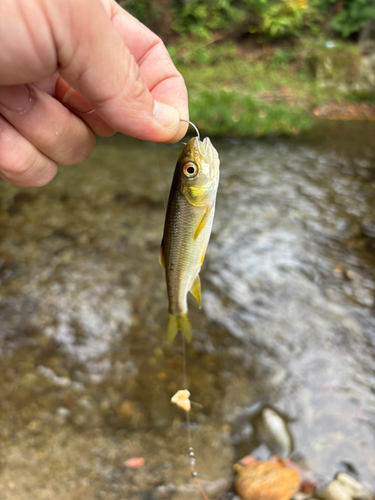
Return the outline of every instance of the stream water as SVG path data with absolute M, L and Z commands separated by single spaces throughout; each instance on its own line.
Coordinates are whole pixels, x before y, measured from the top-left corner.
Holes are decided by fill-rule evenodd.
M 190 476 L 185 416 L 169 399 L 183 385 L 181 338 L 171 345 L 166 341 L 167 303 L 164 273 L 157 260 L 164 220 L 164 202 L 181 145 L 152 145 L 117 136 L 99 143 L 91 157 L 78 166 L 61 168 L 56 180 L 40 189 L 20 189 L 0 182 L 0 500 L 72 500 L 76 499 L 177 500 L 201 498 Z M 254 407 L 269 405 L 284 415 L 294 442 L 293 455 L 323 482 L 344 468 L 356 471 L 363 485 L 375 489 L 375 122 L 319 122 L 314 131 L 302 137 L 257 140 L 212 139 L 221 157 L 221 179 L 213 232 L 202 273 L 202 309 L 189 302 L 194 339 L 187 347 L 187 366 L 192 400 L 203 405 L 192 410 L 192 438 L 197 461 L 196 470 L 211 499 L 230 499 L 233 462 L 252 451 L 264 459 L 269 452 L 256 436 L 248 417 Z M 127 469 L 123 462 L 132 457 L 144 457 L 145 465 L 138 470 Z

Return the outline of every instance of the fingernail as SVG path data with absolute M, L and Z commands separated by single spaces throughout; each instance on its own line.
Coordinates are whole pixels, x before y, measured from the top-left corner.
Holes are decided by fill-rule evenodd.
M 157 122 L 162 126 L 168 128 L 173 128 L 177 126 L 180 121 L 180 117 L 178 111 L 173 107 L 163 103 L 154 100 L 154 105 L 153 114 Z
M 0 86 L 0 105 L 1 105 L 8 110 L 16 114 L 22 114 L 27 112 L 31 105 L 33 101 L 32 96 L 29 89 L 26 85 L 16 85 L 12 86 Z
M 94 110 L 91 103 L 84 97 L 72 88 L 70 87 L 68 91 L 64 95 L 62 99 L 62 103 L 65 104 L 76 111 L 83 113 L 90 113 L 94 112 Z

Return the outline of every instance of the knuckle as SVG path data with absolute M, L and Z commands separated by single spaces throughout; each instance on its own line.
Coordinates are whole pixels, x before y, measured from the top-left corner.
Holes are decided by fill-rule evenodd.
M 26 180 L 22 185 L 25 187 L 40 187 L 44 186 L 54 179 L 57 173 L 58 169 L 57 164 L 51 162 L 51 165 L 50 165 L 37 175 L 35 175 Z
M 43 145 L 43 149 L 45 149 L 48 155 L 59 154 L 63 154 L 67 145 L 69 144 L 69 139 L 73 140 L 76 135 L 72 129 L 71 124 L 72 123 L 68 123 L 69 111 L 66 110 L 65 116 L 61 120 L 61 116 L 56 121 L 56 125 L 54 129 L 40 127 L 39 131 L 38 144 Z
M 43 149 L 46 154 L 57 162 L 63 165 L 70 165 L 82 161 L 90 155 L 95 145 L 95 137 L 92 131 L 79 119 L 70 115 L 68 120 L 60 122 L 58 131 L 47 133 L 43 141 Z
M 28 154 L 23 151 L 18 154 L 10 150 L 4 148 L 0 157 L 0 168 L 5 175 L 12 176 L 23 176 L 35 165 L 36 159 L 33 154 Z
M 56 175 L 57 165 L 51 160 L 43 155 L 30 143 L 16 132 L 10 124 L 0 117 L 0 171 L 2 176 L 9 182 L 17 186 L 26 187 L 41 186 L 47 183 Z
M 61 159 L 60 164 L 65 165 L 72 165 L 80 162 L 86 159 L 92 152 L 95 146 L 96 142 L 95 136 L 91 131 L 84 140 L 79 141 L 73 145 L 70 150 L 66 152 L 65 157 Z
M 149 92 L 142 75 L 140 70 L 134 61 L 134 65 L 132 75 L 133 75 L 131 85 L 130 95 L 132 100 L 143 101 L 148 96 Z
M 48 183 L 56 174 L 57 166 L 53 161 L 43 157 L 38 154 L 28 153 L 24 151 L 19 156 L 13 155 L 8 156 L 4 155 L 0 156 L 0 171 L 9 182 L 15 185 L 23 187 L 39 187 Z
M 0 168 L 5 175 L 23 175 L 36 160 L 36 155 L 34 150 L 28 142 L 24 142 L 24 138 L 20 136 L 6 120 L 0 117 Z

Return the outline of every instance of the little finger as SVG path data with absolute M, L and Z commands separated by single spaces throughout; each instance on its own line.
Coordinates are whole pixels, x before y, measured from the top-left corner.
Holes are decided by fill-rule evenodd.
M 53 179 L 57 172 L 57 164 L 52 160 L 43 154 L 24 137 L 9 123 L 0 115 L 0 177 L 14 185 L 22 187 L 36 187 L 45 185 Z

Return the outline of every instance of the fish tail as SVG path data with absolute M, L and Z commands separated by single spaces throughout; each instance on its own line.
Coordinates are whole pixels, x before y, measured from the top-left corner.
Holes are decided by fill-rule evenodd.
M 169 317 L 167 333 L 169 341 L 172 342 L 177 334 L 180 329 L 182 333 L 189 343 L 192 337 L 192 328 L 187 313 L 180 314 L 182 315 L 176 316 L 169 313 Z

